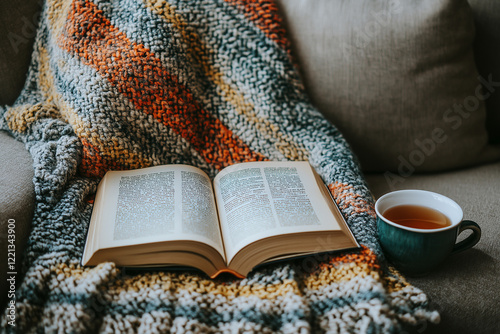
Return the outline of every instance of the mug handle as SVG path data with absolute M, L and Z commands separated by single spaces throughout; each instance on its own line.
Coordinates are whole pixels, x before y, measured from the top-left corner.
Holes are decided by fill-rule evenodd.
M 463 232 L 464 230 L 469 229 L 472 231 L 472 234 L 467 237 L 467 238 L 456 244 L 454 246 L 451 254 L 455 254 L 465 250 L 472 247 L 478 243 L 481 237 L 481 229 L 478 224 L 472 221 L 468 220 L 463 220 L 460 224 L 459 230 L 457 235 Z

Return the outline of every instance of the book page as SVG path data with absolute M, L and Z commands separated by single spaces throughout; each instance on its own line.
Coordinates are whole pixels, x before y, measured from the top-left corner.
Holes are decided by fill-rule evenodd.
M 172 240 L 192 240 L 205 243 L 213 247 L 225 257 L 221 237 L 212 185 L 207 175 L 197 168 L 184 165 L 166 165 L 131 171 L 109 172 L 106 176 L 106 191 L 105 206 L 100 214 L 99 232 L 95 234 L 99 236 L 99 248 L 115 247 Z
M 228 167 L 218 174 L 214 181 L 214 187 L 219 210 L 222 232 L 225 244 L 228 261 L 242 248 L 250 243 L 267 237 L 290 233 L 327 230 L 341 230 L 335 218 L 312 169 L 308 162 L 252 162 L 235 165 Z
M 175 171 L 164 171 L 152 173 L 136 175 L 122 176 L 119 181 L 118 186 L 119 187 L 115 220 L 113 235 L 113 240 L 122 240 L 140 237 L 146 237 L 171 233 L 175 232 Z

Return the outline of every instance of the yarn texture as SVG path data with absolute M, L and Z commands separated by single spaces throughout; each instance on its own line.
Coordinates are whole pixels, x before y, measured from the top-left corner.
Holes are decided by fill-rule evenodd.
M 16 291 L 16 327 L 10 326 L 4 314 L 2 324 L 3 332 L 118 333 L 210 332 L 285 333 L 329 332 L 334 333 L 400 333 L 406 326 L 439 321 L 439 314 L 431 309 L 424 293 L 410 284 L 385 261 L 377 239 L 373 200 L 355 158 L 343 137 L 310 103 L 303 87 L 277 7 L 270 0 L 110 0 L 74 1 L 45 0 L 26 84 L 15 105 L 0 107 L 0 127 L 25 143 L 34 160 L 36 208 L 23 266 L 24 277 Z M 125 170 L 164 164 L 182 163 L 200 167 L 212 177 L 224 167 L 239 162 L 261 160 L 308 160 L 325 181 L 362 249 L 313 256 L 257 267 L 247 278 L 221 277 L 212 280 L 196 270 L 131 272 L 108 262 L 95 267 L 82 267 L 80 263 L 93 204 L 91 199 L 102 176 L 109 170 Z

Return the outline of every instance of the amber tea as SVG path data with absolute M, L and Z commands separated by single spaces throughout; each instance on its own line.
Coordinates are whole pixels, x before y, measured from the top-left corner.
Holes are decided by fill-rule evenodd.
M 381 247 L 388 260 L 400 270 L 410 276 L 420 276 L 428 273 L 443 263 L 450 254 L 455 254 L 470 248 L 477 244 L 481 237 L 481 227 L 473 221 L 463 219 L 463 212 L 459 205 L 451 199 L 440 194 L 423 190 L 410 189 L 391 192 L 380 197 L 375 204 L 375 209 L 377 216 L 377 231 Z M 469 230 L 470 234 L 457 243 L 457 236 L 465 230 Z
M 428 207 L 416 205 L 399 205 L 387 209 L 383 214 L 384 217 L 389 220 L 400 225 L 412 228 L 421 229 L 437 229 L 452 225 L 450 219 L 445 215 L 439 211 Z

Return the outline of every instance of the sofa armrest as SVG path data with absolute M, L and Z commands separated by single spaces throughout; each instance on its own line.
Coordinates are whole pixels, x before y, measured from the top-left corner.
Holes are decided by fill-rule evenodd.
M 35 198 L 33 180 L 34 175 L 32 158 L 22 142 L 17 141 L 4 131 L 0 131 L 0 243 L 1 255 L 0 260 L 0 307 L 2 308 L 6 305 L 8 292 L 10 284 L 7 280 L 9 272 L 17 272 L 15 282 L 20 283 L 21 266 L 21 262 L 25 246 L 30 230 L 34 209 L 34 204 Z M 9 228 L 13 228 L 15 239 L 15 249 L 9 247 L 8 236 Z M 14 259 L 9 255 L 15 252 L 15 265 L 13 268 L 9 266 Z

